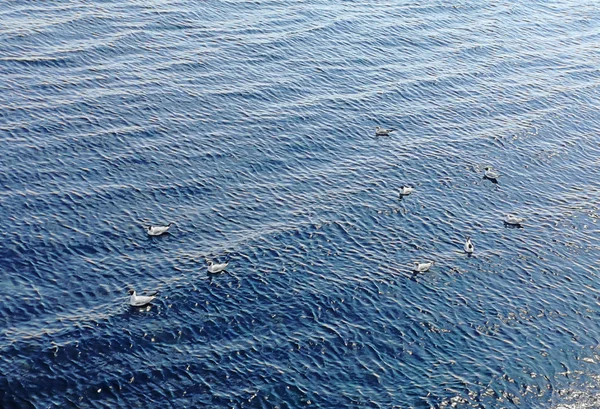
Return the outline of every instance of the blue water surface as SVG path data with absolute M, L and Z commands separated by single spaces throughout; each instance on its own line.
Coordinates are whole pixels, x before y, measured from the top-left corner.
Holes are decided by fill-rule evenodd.
M 599 209 L 600 191 L 600 4 L 591 0 L 473 1 L 189 0 L 134 0 L 48 1 L 4 0 L 0 7 L 0 408 L 136 407 L 331 408 L 591 408 L 600 405 Z M 128 303 L 128 289 L 160 291 L 149 308 L 131 309 Z M 174 222 L 169 235 L 148 237 L 146 226 Z M 207 275 L 206 261 L 231 262 L 225 274 Z M 411 272 L 414 261 L 435 260 L 431 271 L 417 276 Z M 521 229 L 502 224 L 506 212 L 527 218 Z M 481 178 L 488 164 L 501 173 L 497 183 Z M 406 183 L 415 187 L 414 193 L 400 200 L 397 190 Z M 472 258 L 462 252 L 467 235 L 476 245 Z M 375 137 L 376 125 L 396 129 L 389 137 Z

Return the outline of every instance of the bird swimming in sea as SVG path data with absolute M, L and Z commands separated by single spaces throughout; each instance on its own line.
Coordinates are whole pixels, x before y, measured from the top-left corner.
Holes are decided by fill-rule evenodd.
M 147 231 L 148 235 L 153 236 L 158 236 L 163 234 L 166 233 L 173 224 L 172 222 L 165 226 L 148 226 Z
M 427 262 L 423 263 L 415 262 L 415 266 L 413 270 L 413 271 L 422 273 L 427 271 L 431 268 L 430 267 L 436 262 L 432 261 L 431 262 Z
M 389 136 L 390 133 L 394 131 L 394 129 L 389 129 L 381 128 L 380 126 L 376 126 L 376 136 Z
M 129 304 L 134 307 L 142 307 L 148 304 L 156 298 L 156 293 L 153 294 L 148 296 L 139 296 L 137 295 L 135 290 L 132 289 L 128 291 L 130 295 Z
M 409 186 L 403 186 L 399 191 L 399 195 L 400 197 L 410 195 L 414 190 L 414 188 Z
M 509 225 L 519 225 L 525 221 L 525 219 L 520 217 L 514 216 L 516 215 L 507 214 L 505 217 L 504 222 Z
M 466 253 L 471 254 L 474 252 L 474 246 L 470 238 L 471 237 L 467 237 L 466 241 L 464 245 L 464 249 Z
M 486 166 L 485 168 L 484 177 L 492 181 L 496 181 L 499 176 L 500 176 L 498 172 L 493 170 L 494 169 L 490 166 Z
M 212 274 L 220 273 L 226 269 L 229 263 L 229 262 L 222 263 L 218 264 L 214 264 L 213 261 L 210 261 L 208 267 L 208 272 Z

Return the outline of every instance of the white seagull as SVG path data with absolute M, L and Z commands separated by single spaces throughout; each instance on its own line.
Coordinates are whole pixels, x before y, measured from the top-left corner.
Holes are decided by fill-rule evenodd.
M 163 234 L 166 233 L 173 224 L 172 222 L 165 226 L 148 226 L 147 231 L 148 235 L 153 236 L 158 236 Z
M 429 262 L 425 262 L 425 263 L 414 262 L 415 266 L 413 271 L 422 273 L 428 271 L 430 268 L 435 262 L 433 261 Z
M 225 270 L 229 263 L 229 262 L 218 264 L 214 264 L 213 261 L 210 261 L 208 267 L 208 271 L 209 273 L 214 274 L 219 273 Z
M 137 295 L 135 290 L 132 289 L 128 291 L 130 295 L 129 304 L 134 307 L 142 307 L 148 304 L 156 298 L 156 293 L 152 295 L 148 296 L 139 296 Z
M 513 225 L 519 225 L 525 221 L 525 219 L 520 217 L 514 216 L 516 215 L 507 214 L 504 220 L 506 224 Z
M 498 172 L 493 170 L 491 166 L 486 166 L 485 169 L 484 175 L 487 179 L 491 180 L 495 180 L 500 176 Z
M 471 254 L 474 252 L 474 246 L 472 242 L 471 241 L 470 237 L 467 237 L 466 241 L 464 245 L 464 249 L 466 253 Z
M 414 188 L 409 186 L 404 186 L 400 189 L 399 194 L 400 197 L 410 195 L 414 190 Z
M 376 126 L 376 136 L 389 136 L 390 133 L 394 131 L 394 129 L 389 129 L 381 128 L 380 126 Z

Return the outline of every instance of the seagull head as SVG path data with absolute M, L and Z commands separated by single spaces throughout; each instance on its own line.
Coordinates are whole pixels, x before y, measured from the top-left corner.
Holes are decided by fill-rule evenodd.
M 134 295 L 135 294 L 135 290 L 131 289 L 128 291 L 129 295 Z

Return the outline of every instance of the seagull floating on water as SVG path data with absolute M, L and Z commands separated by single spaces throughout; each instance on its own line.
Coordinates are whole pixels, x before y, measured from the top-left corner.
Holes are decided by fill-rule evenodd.
M 464 245 L 464 249 L 466 253 L 471 254 L 474 252 L 474 246 L 472 242 L 471 241 L 470 237 L 467 237 L 466 241 Z
M 422 273 L 428 271 L 430 268 L 435 262 L 433 261 L 429 262 L 425 262 L 425 263 L 414 262 L 415 266 L 413 271 Z
M 163 234 L 166 233 L 173 224 L 172 222 L 165 226 L 148 226 L 147 231 L 149 236 L 158 236 Z
M 381 128 L 380 126 L 376 126 L 376 136 L 389 136 L 390 133 L 394 131 L 394 129 L 389 129 Z
M 520 217 L 514 216 L 516 215 L 507 214 L 505 217 L 504 221 L 506 224 L 513 225 L 519 225 L 525 221 L 525 219 Z
M 410 195 L 414 190 L 414 188 L 409 186 L 404 186 L 400 189 L 399 194 L 400 197 Z
M 498 172 L 493 170 L 494 169 L 490 166 L 486 166 L 485 168 L 484 177 L 490 180 L 495 181 L 496 181 L 499 176 L 500 176 Z
M 135 290 L 132 289 L 128 291 L 130 295 L 129 304 L 134 307 L 142 307 L 148 304 L 156 298 L 155 292 L 154 294 L 147 296 L 139 296 L 137 295 Z
M 209 273 L 214 274 L 219 273 L 225 270 L 229 263 L 229 262 L 217 264 L 215 264 L 211 261 L 210 260 L 208 267 L 208 271 Z

